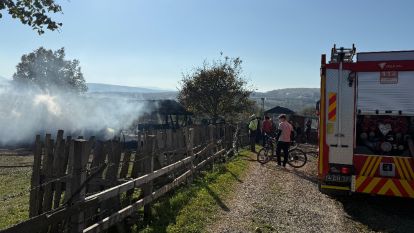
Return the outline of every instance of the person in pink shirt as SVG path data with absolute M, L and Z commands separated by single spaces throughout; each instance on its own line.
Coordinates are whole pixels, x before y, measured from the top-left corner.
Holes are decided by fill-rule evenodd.
M 284 154 L 283 167 L 286 167 L 286 165 L 288 158 L 289 149 L 291 141 L 291 135 L 293 128 L 291 124 L 287 122 L 285 114 L 281 114 L 279 117 L 280 124 L 279 122 L 277 138 L 278 139 L 276 151 L 278 165 L 280 166 L 282 165 L 281 160 L 281 151 L 283 150 Z

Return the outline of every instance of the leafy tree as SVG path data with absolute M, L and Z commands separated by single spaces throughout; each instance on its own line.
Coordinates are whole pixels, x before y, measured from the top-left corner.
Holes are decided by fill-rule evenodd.
M 203 66 L 195 69 L 195 71 L 189 74 L 184 74 L 181 83 L 181 87 L 179 90 L 178 99 L 188 110 L 200 115 L 209 116 L 215 122 L 221 117 L 227 120 L 233 119 L 243 112 L 250 110 L 253 103 L 249 98 L 251 91 L 247 87 L 247 83 L 241 76 L 242 71 L 241 66 L 242 60 L 239 58 L 230 58 L 226 56 L 212 62 L 212 64 L 204 62 Z
M 62 26 L 62 23 L 58 23 L 51 19 L 48 13 L 57 13 L 62 11 L 61 6 L 56 4 L 54 0 L 0 0 L 0 11 L 5 9 L 13 18 L 18 18 L 24 24 L 31 26 L 33 30 L 36 30 L 39 34 L 43 34 L 44 32 L 43 28 L 46 27 L 50 30 L 54 31 Z M 0 18 L 2 18 L 2 14 L 0 12 Z
M 51 92 L 56 88 L 63 90 L 75 92 L 86 92 L 87 88 L 78 60 L 65 60 L 65 51 L 63 47 L 57 51 L 47 50 L 41 46 L 40 48 L 31 53 L 22 56 L 21 61 L 17 66 L 17 70 L 12 79 L 17 83 L 22 84 L 36 85 L 43 90 L 47 90 Z

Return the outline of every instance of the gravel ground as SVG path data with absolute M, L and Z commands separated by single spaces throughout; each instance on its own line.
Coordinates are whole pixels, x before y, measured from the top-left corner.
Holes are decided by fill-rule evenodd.
M 240 181 L 236 190 L 228 200 L 223 200 L 228 209 L 217 213 L 218 221 L 208 227 L 208 232 L 214 233 L 219 232 L 233 233 L 238 232 L 414 232 L 414 204 L 412 200 L 396 198 L 388 199 L 365 196 L 354 196 L 335 199 L 323 194 L 318 191 L 316 177 L 316 159 L 311 158 L 305 167 L 298 169 L 289 168 L 285 169 L 278 167 L 273 161 L 263 166 L 255 161 L 255 154 L 250 158 L 245 158 L 251 161 L 248 173 Z M 401 211 L 394 211 L 397 206 Z M 412 207 L 407 207 L 407 202 Z

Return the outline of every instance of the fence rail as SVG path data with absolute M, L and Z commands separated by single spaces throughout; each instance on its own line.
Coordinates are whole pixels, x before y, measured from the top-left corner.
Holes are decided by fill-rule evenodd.
M 36 137 L 34 152 L 34 160 L 30 194 L 29 220 L 20 223 L 0 232 L 7 233 L 24 232 L 100 232 L 115 227 L 122 232 L 128 227 L 123 223 L 126 218 L 134 215 L 139 209 L 144 208 L 144 218 L 150 218 L 150 204 L 155 200 L 185 182 L 191 182 L 198 171 L 218 158 L 227 156 L 236 150 L 239 145 L 246 145 L 248 141 L 246 132 L 241 132 L 240 128 L 232 125 L 185 128 L 175 131 L 169 130 L 146 132 L 138 135 L 138 147 L 133 151 L 122 148 L 122 142 L 118 139 L 102 142 L 92 137 L 88 140 L 67 138 L 63 138 L 63 130 L 59 130 L 55 142 L 48 133 L 42 142 L 40 135 Z M 141 193 L 138 198 L 134 197 L 133 192 Z

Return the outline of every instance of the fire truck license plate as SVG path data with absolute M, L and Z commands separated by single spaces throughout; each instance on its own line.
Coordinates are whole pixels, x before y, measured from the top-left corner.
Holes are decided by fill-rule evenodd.
M 351 178 L 350 176 L 334 175 L 327 175 L 326 177 L 326 181 L 337 182 L 351 182 Z

